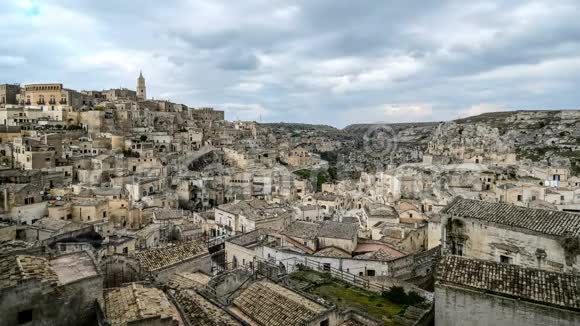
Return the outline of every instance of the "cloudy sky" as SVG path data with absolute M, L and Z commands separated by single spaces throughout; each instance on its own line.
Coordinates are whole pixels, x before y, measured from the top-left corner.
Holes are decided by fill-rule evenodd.
M 194 106 L 212 106 L 226 110 L 226 118 L 272 122 L 286 121 L 329 124 L 340 127 L 353 123 L 370 122 L 435 121 L 496 110 L 579 108 L 580 98 L 577 86 L 580 76 L 580 4 L 577 0 L 537 1 L 424 1 L 306 0 L 300 1 L 256 0 L 233 1 L 225 0 L 122 0 L 3 0 L 0 12 L 0 83 L 60 82 L 73 89 L 106 89 L 120 86 L 134 89 L 140 68 L 147 79 L 148 95 Z

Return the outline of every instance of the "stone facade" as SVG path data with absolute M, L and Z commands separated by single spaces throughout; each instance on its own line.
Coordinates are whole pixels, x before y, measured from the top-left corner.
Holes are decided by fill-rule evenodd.
M 16 84 L 0 84 L 0 105 L 5 104 L 17 104 L 17 95 L 20 91 L 20 85 Z

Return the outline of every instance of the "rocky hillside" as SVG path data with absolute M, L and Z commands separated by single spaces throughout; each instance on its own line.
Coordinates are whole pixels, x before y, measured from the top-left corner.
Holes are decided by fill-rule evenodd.
M 347 175 L 356 176 L 361 171 L 382 170 L 402 163 L 423 161 L 423 155 L 430 155 L 435 162 L 446 163 L 461 162 L 467 159 L 472 161 L 491 160 L 509 162 L 515 159 L 532 161 L 540 164 L 563 165 L 569 166 L 580 175 L 580 110 L 554 111 L 516 111 L 488 113 L 447 122 L 376 124 L 356 124 L 348 126 L 341 130 L 329 126 L 297 124 L 268 124 L 263 126 L 279 136 L 302 138 L 323 137 L 334 139 L 341 142 L 342 146 L 328 156 L 336 157 L 336 167 L 341 171 L 347 171 Z
M 487 113 L 480 115 L 442 123 L 420 124 L 355 125 L 348 126 L 344 131 L 361 137 L 379 126 L 387 126 L 395 130 L 395 135 L 401 139 L 403 150 L 413 145 L 424 149 L 424 154 L 447 158 L 451 161 L 458 161 L 464 158 L 480 156 L 489 158 L 514 153 L 519 161 L 528 159 L 537 162 L 568 164 L 574 169 L 580 171 L 580 111 L 576 110 L 556 111 L 516 111 Z

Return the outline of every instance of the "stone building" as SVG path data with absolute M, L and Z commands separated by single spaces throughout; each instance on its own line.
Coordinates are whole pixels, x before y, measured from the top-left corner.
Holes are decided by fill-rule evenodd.
M 71 206 L 72 221 L 85 222 L 90 222 L 102 220 L 109 218 L 109 209 L 108 204 L 106 200 L 86 199 L 88 200 L 81 200 L 73 202 Z
M 0 186 L 0 199 L 2 200 L 2 204 L 0 208 L 0 212 L 8 215 L 14 222 L 21 224 L 32 224 L 37 220 L 47 215 L 48 215 L 47 204 L 43 199 L 41 193 L 41 188 L 32 184 L 4 184 Z
M 123 287 L 108 289 L 104 295 L 104 309 L 106 320 L 111 326 L 132 325 L 142 325 L 171 326 L 184 325 L 179 312 L 175 306 L 168 298 L 164 292 L 159 289 L 152 287 L 146 287 L 140 284 L 132 283 Z
M 207 246 L 199 241 L 189 241 L 173 246 L 148 250 L 136 252 L 134 257 L 138 264 L 143 277 L 162 282 L 166 282 L 174 273 L 185 271 L 202 271 L 210 274 L 210 265 Z
M 140 100 L 147 100 L 146 90 L 145 79 L 142 74 L 142 72 L 140 72 L 140 74 L 137 80 L 137 99 Z
M 435 324 L 449 326 L 473 325 L 520 326 L 544 326 L 548 325 L 569 326 L 580 324 L 580 276 L 524 267 L 515 265 L 449 255 L 443 258 L 436 275 L 435 296 Z
M 5 104 L 17 104 L 17 95 L 20 91 L 20 85 L 16 84 L 0 84 L 0 105 Z
M 82 325 L 96 320 L 96 302 L 102 303 L 102 280 L 94 261 L 85 251 L 56 257 L 50 260 L 44 257 L 23 255 L 0 257 L 0 313 L 2 324 L 7 326 L 18 325 L 28 325 L 40 321 L 46 324 L 59 325 Z
M 206 121 L 223 121 L 225 116 L 224 111 L 218 110 L 213 109 L 215 108 L 202 107 L 204 108 L 199 108 L 191 109 L 188 111 L 192 119 Z
M 115 89 L 111 89 L 102 91 L 102 94 L 104 98 L 108 101 L 129 100 L 136 100 L 137 98 L 137 92 L 135 91 L 124 88 L 119 88 Z
M 184 288 L 175 290 L 169 290 L 168 292 L 170 296 L 182 312 L 182 317 L 191 325 L 209 325 L 232 326 L 240 326 L 244 324 L 241 319 L 237 318 L 232 314 L 192 289 L 191 282 Z
M 215 208 L 215 225 L 219 234 L 228 234 L 233 235 L 237 233 L 249 232 L 259 228 L 269 228 L 277 230 L 281 230 L 289 224 L 294 217 L 295 213 L 291 207 L 279 204 L 270 204 L 263 200 L 256 199 L 248 201 L 237 201 L 230 203 L 221 205 Z
M 443 210 L 441 216 L 442 243 L 444 252 L 485 260 L 518 265 L 525 267 L 537 268 L 549 271 L 566 272 L 580 272 L 580 252 L 575 248 L 580 240 L 580 215 L 571 213 L 541 209 L 525 208 L 507 204 L 464 199 L 458 197 Z
M 55 166 L 56 150 L 56 146 L 48 143 L 46 139 L 38 140 L 40 139 L 26 138 L 15 138 L 13 144 L 14 159 L 17 167 L 28 170 L 36 169 L 51 168 Z
M 33 84 L 25 85 L 18 97 L 19 104 L 24 105 L 56 105 L 58 104 L 71 106 L 79 109 L 82 105 L 93 105 L 93 98 L 76 91 L 64 88 L 62 84 L 56 83 L 51 83 L 49 84 Z
M 336 309 L 330 306 L 326 306 L 288 288 L 266 280 L 262 280 L 253 283 L 245 289 L 234 299 L 232 304 L 229 308 L 230 312 L 250 324 L 279 326 L 296 325 L 323 326 L 336 325 L 338 317 Z

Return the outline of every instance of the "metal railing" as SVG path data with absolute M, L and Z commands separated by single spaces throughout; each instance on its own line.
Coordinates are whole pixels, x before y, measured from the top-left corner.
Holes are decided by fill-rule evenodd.
M 333 267 L 329 264 L 326 264 L 306 258 L 303 260 L 293 257 L 282 261 L 269 261 L 272 263 L 281 263 L 285 265 L 288 273 L 291 273 L 299 270 L 301 266 L 316 271 L 324 273 L 329 273 L 331 277 L 370 291 L 381 293 L 393 287 L 397 286 L 412 290 L 420 295 L 429 301 L 433 301 L 433 293 L 424 290 L 410 283 L 393 278 L 391 278 L 380 283 L 374 282 L 368 279 Z

